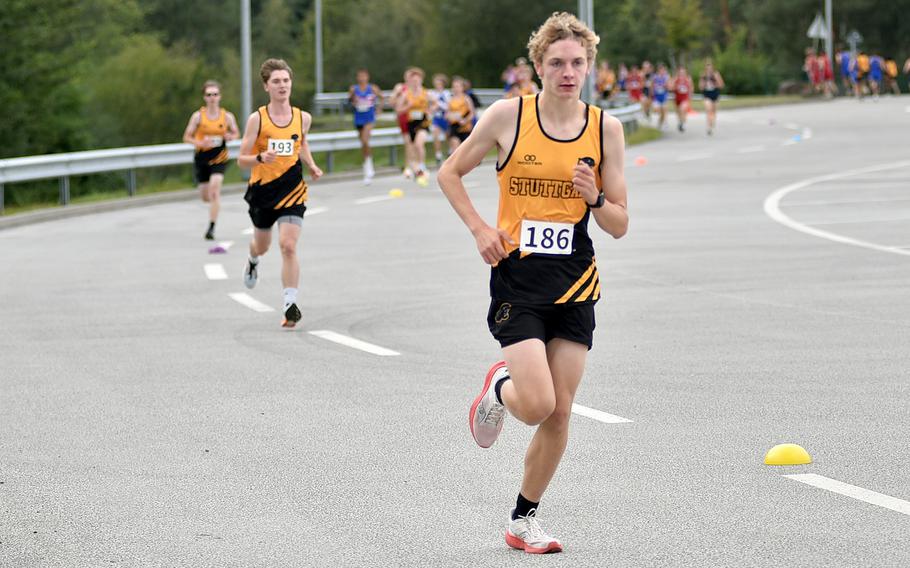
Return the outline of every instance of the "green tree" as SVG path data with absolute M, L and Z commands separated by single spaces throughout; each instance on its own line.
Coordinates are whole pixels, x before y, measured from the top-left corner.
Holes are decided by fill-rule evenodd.
M 672 51 L 677 64 L 685 64 L 690 53 L 699 48 L 702 44 L 707 24 L 705 20 L 698 0 L 660 0 L 658 16 L 666 33 L 665 41 Z

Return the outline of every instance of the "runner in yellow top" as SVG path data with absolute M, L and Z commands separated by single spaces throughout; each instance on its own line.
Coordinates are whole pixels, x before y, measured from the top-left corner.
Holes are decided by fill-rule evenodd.
M 204 236 L 208 240 L 214 240 L 214 231 L 220 209 L 220 192 L 228 159 L 226 141 L 238 138 L 239 132 L 236 120 L 233 114 L 220 107 L 221 90 L 219 82 L 209 80 L 204 83 L 203 90 L 205 105 L 191 115 L 183 136 L 183 141 L 193 145 L 196 149 L 194 160 L 195 164 L 195 175 L 202 200 L 209 203 L 209 226 Z
M 249 204 L 249 214 L 254 227 L 254 233 L 249 248 L 250 254 L 244 273 L 244 284 L 252 289 L 258 281 L 258 265 L 260 258 L 270 247 L 272 225 L 278 224 L 280 250 L 282 255 L 282 282 L 284 289 L 284 314 L 283 327 L 294 327 L 302 316 L 296 303 L 299 281 L 299 263 L 296 250 L 305 211 L 308 187 L 303 178 L 303 163 L 307 166 L 314 180 L 322 176 L 322 172 L 313 159 L 305 137 L 313 121 L 310 114 L 290 105 L 292 71 L 285 61 L 280 59 L 268 59 L 262 65 L 260 71 L 264 89 L 269 94 L 270 102 L 250 115 L 246 125 L 238 159 L 240 167 L 252 170 L 245 199 Z
M 450 150 L 450 154 L 454 152 L 462 142 L 464 142 L 471 133 L 475 111 L 472 101 L 465 92 L 465 81 L 462 77 L 456 76 L 452 79 L 451 97 L 448 103 L 448 110 L 445 116 L 448 124 L 448 138 Z
M 406 102 L 406 106 L 408 135 L 412 143 L 411 166 L 415 174 L 415 180 L 420 186 L 428 186 L 427 168 L 425 164 L 426 142 L 430 125 L 430 102 L 427 90 L 423 86 L 424 73 L 422 69 L 413 66 L 407 71 L 406 80 L 406 87 L 403 93 L 403 97 Z
M 575 17 L 565 12 L 552 15 L 531 37 L 528 52 L 543 86 L 540 94 L 498 101 L 488 108 L 470 136 L 441 168 L 437 180 L 453 207 L 474 236 L 481 259 L 492 266 L 488 326 L 502 348 L 504 361 L 493 365 L 468 413 L 472 435 L 480 447 L 491 447 L 501 431 L 505 410 L 522 422 L 538 427 L 525 456 L 524 477 L 505 537 L 507 545 L 534 553 L 560 551 L 561 543 L 543 532 L 536 517 L 537 507 L 558 466 L 568 439 L 568 425 L 573 399 L 583 373 L 594 330 L 594 305 L 602 291 L 587 222 L 592 217 L 599 228 L 618 239 L 627 232 L 626 185 L 623 172 L 624 140 L 621 122 L 580 100 L 581 89 L 595 57 L 599 38 Z M 495 227 L 488 225 L 473 206 L 461 180 L 495 147 L 498 151 L 499 211 Z

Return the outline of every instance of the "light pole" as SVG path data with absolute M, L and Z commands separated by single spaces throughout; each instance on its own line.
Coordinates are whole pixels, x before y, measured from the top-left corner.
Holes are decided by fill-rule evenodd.
M 830 61 L 834 62 L 834 57 L 832 48 L 833 42 L 833 29 L 832 6 L 832 0 L 825 0 L 825 14 L 828 30 L 827 36 L 825 40 L 826 54 Z
M 594 28 L 594 23 L 593 0 L 579 0 L 578 5 L 578 16 L 593 32 Z M 589 72 L 582 90 L 582 98 L 585 102 L 594 103 L 594 91 L 595 87 L 593 78 L 594 74 L 594 66 Z M 596 64 L 596 61 L 591 64 Z
M 250 0 L 240 0 L 241 8 L 241 79 L 242 83 L 241 88 L 241 125 L 245 125 L 246 119 L 251 115 L 252 111 L 251 72 L 251 36 L 250 9 Z M 249 179 L 249 170 L 241 169 L 242 179 L 246 180 Z
M 321 0 L 315 0 L 315 87 L 316 95 L 323 93 L 323 64 L 322 41 L 322 4 Z

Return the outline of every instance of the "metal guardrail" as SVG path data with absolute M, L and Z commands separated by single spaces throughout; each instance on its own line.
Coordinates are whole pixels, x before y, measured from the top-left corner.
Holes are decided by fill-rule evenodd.
M 314 95 L 313 103 L 315 112 L 319 114 L 325 111 L 330 111 L 341 114 L 352 111 L 347 92 L 327 92 Z M 482 106 L 488 106 L 497 100 L 503 97 L 505 93 L 503 89 L 486 88 L 473 89 L 473 93 L 477 96 Z M 387 104 L 384 108 L 390 108 Z M 389 93 L 392 91 L 385 91 L 384 92 Z
M 136 192 L 135 169 L 163 166 L 193 164 L 193 145 L 178 143 L 56 154 L 5 159 L 0 159 L 0 215 L 3 211 L 4 184 L 43 179 L 60 178 L 60 205 L 67 205 L 70 201 L 70 176 L 121 171 L 126 173 L 126 185 L 129 196 L 134 196 Z M 311 152 L 327 154 L 323 170 L 331 173 L 333 166 L 333 152 L 360 148 L 358 133 L 354 129 L 347 131 L 308 134 L 307 138 Z M 401 131 L 396 127 L 373 129 L 371 140 L 371 147 L 391 147 L 390 165 L 397 164 L 397 149 L 402 142 Z M 640 105 L 635 105 L 605 110 L 621 120 L 627 129 L 636 129 Z M 227 143 L 229 158 L 234 159 L 239 154 L 240 140 L 234 140 Z

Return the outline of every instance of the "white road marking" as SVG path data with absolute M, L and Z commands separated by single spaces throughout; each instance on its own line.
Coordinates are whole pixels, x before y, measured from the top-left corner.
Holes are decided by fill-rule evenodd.
M 910 106 L 906 106 L 908 107 L 905 107 L 905 112 L 906 112 L 910 113 Z
M 812 137 L 812 130 L 807 127 L 802 129 L 802 131 L 801 135 L 803 140 L 811 139 Z
M 325 207 L 317 207 L 310 209 L 308 208 L 305 213 L 305 217 L 309 217 L 315 215 L 321 214 L 327 212 L 329 209 Z
M 758 146 L 753 146 L 741 148 L 737 150 L 737 153 L 743 154 L 748 153 L 760 152 L 766 149 L 764 145 L 756 145 Z
M 784 477 L 822 489 L 895 511 L 910 516 L 910 502 L 856 486 L 823 476 L 815 474 L 791 474 Z
M 249 228 L 243 230 L 242 233 L 242 234 L 247 235 L 251 235 L 254 233 L 254 229 L 253 227 L 249 227 Z
M 232 299 L 245 306 L 257 312 L 271 312 L 275 311 L 274 308 L 262 303 L 245 293 L 230 293 L 229 295 Z
M 234 243 L 234 241 L 221 241 L 216 244 L 221 247 L 226 251 L 229 250 Z
M 835 221 L 814 221 L 806 224 L 811 226 L 826 225 L 855 224 L 870 223 L 895 222 L 906 221 L 910 220 L 910 217 L 906 216 L 902 216 L 900 217 L 872 218 L 843 220 Z
M 572 409 L 573 413 L 606 423 L 629 423 L 633 421 L 631 420 L 614 415 L 574 403 L 573 402 Z
M 906 256 L 910 256 L 910 251 L 898 247 L 882 245 L 852 238 L 815 228 L 795 220 L 782 212 L 780 208 L 780 202 L 787 194 L 810 186 L 819 183 L 864 174 L 910 166 L 910 161 L 897 162 L 852 170 L 810 178 L 784 187 L 777 190 L 767 197 L 764 203 L 764 210 L 767 215 L 777 222 L 792 229 L 806 234 L 844 244 L 848 244 L 882 252 L 887 252 Z
M 694 154 L 685 156 L 681 156 L 677 158 L 676 162 L 685 162 L 706 159 L 713 157 L 714 153 L 704 153 L 700 154 Z
M 328 330 L 315 330 L 308 333 L 323 339 L 380 356 L 396 356 L 401 354 L 392 350 L 356 339 Z
M 390 195 L 381 195 L 377 196 L 366 197 L 359 199 L 354 202 L 357 205 L 369 204 L 372 203 L 395 199 L 395 198 Z
M 206 275 L 208 279 L 213 280 L 225 280 L 229 278 L 222 264 L 212 263 L 214 264 L 204 264 L 204 270 Z

